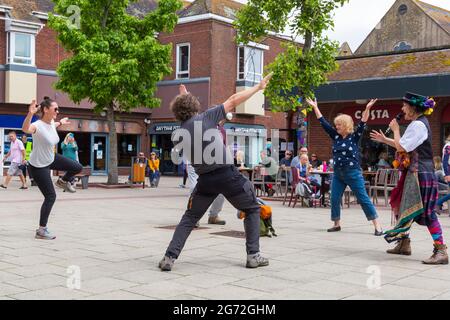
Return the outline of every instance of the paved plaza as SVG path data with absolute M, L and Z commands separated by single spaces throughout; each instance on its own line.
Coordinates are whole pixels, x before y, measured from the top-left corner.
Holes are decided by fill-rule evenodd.
M 384 251 L 390 247 L 383 238 L 373 236 L 373 227 L 365 218 L 358 205 L 343 209 L 343 231 L 336 233 L 327 233 L 326 228 L 330 227 L 329 208 L 288 208 L 280 202 L 270 202 L 273 209 L 273 223 L 279 237 L 261 239 L 262 253 L 270 258 L 270 265 L 264 268 L 246 269 L 244 239 L 214 234 L 223 231 L 243 231 L 242 221 L 237 219 L 235 209 L 227 202 L 221 217 L 227 220 L 226 226 L 208 225 L 206 215 L 201 222 L 202 229 L 193 231 L 182 254 L 170 273 L 161 272 L 157 267 L 173 234 L 172 226 L 177 224 L 186 206 L 189 190 L 178 188 L 181 178 L 162 177 L 159 189 L 120 189 L 110 190 L 98 188 L 78 189 L 76 194 L 67 194 L 58 189 L 58 198 L 50 218 L 49 228 L 57 237 L 55 241 L 34 240 L 42 197 L 36 186 L 22 192 L 16 179 L 6 190 L 0 190 L 0 299 L 371 299 L 450 299 L 450 266 L 431 266 L 422 264 L 421 259 L 428 258 L 432 251 L 432 242 L 426 228 L 415 225 L 412 232 L 412 256 L 387 255 Z M 384 228 L 389 227 L 390 211 L 383 207 L 378 207 Z M 446 239 L 450 239 L 450 218 L 445 216 L 441 218 Z

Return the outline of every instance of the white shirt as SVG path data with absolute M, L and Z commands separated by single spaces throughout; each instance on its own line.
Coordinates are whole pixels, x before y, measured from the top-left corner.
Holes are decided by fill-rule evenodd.
M 416 120 L 412 122 L 407 128 L 404 134 L 401 138 L 399 142 L 402 147 L 406 152 L 410 152 L 414 150 L 424 142 L 428 137 L 428 131 L 424 123 Z
M 34 167 L 41 168 L 49 166 L 53 162 L 55 157 L 54 148 L 59 142 L 59 138 L 54 121 L 50 124 L 46 123 L 41 120 L 36 121 L 32 124 L 36 127 L 36 132 L 32 134 L 33 142 L 33 149 L 31 153 L 29 163 Z

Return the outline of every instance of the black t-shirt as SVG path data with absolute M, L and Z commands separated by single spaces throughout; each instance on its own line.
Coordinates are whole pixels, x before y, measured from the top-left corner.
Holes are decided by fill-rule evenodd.
M 219 122 L 225 118 L 225 110 L 223 105 L 219 105 L 209 109 L 202 113 L 196 115 L 181 124 L 181 127 L 175 131 L 172 137 L 172 141 L 176 144 L 176 149 L 182 152 L 184 158 L 190 162 L 198 175 L 200 175 L 223 167 L 233 165 L 233 158 L 231 154 L 224 144 L 222 134 L 217 128 Z

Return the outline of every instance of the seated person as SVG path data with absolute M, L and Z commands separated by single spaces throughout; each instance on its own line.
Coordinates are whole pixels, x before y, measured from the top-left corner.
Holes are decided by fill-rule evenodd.
M 444 171 L 442 166 L 442 162 L 441 157 L 437 156 L 436 155 L 433 159 L 435 170 L 435 174 L 436 178 L 438 181 L 438 190 L 440 191 L 444 191 L 448 189 L 448 186 L 445 180 L 445 176 Z
M 300 157 L 300 163 L 296 166 L 298 170 L 299 177 L 299 181 L 307 185 L 310 189 L 314 190 L 314 195 L 319 195 L 320 183 L 315 179 L 311 179 L 310 174 L 312 167 L 309 163 L 308 155 L 304 154 L 303 153 Z
M 271 157 L 267 156 L 267 155 L 266 151 L 261 151 L 260 156 L 261 154 L 261 160 L 260 165 L 262 165 L 265 169 L 263 173 L 262 173 L 265 177 L 265 181 L 271 182 L 275 182 L 278 172 L 279 167 L 275 160 Z M 269 196 L 272 196 L 275 192 L 276 191 L 272 188 L 272 184 L 267 184 L 266 183 L 265 188 Z
M 387 160 L 388 160 L 388 156 L 387 152 L 381 152 L 379 156 L 379 160 L 377 164 L 377 168 L 380 169 L 390 169 L 391 167 L 391 166 Z
M 155 152 L 150 153 L 150 158 L 148 161 L 149 174 L 150 184 L 151 187 L 158 187 L 160 177 L 159 166 L 160 161 L 157 156 Z

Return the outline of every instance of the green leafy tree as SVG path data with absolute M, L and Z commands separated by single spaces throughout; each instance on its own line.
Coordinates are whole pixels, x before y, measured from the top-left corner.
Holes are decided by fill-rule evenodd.
M 251 0 L 238 12 L 235 24 L 237 31 L 237 42 L 246 44 L 250 41 L 259 42 L 267 35 L 268 31 L 279 33 L 289 31 L 293 39 L 300 38 L 304 39 L 303 47 L 294 42 L 287 42 L 283 44 L 284 49 L 268 67 L 268 72 L 273 72 L 273 76 L 265 92 L 266 97 L 270 100 L 273 111 L 286 111 L 305 110 L 304 114 L 310 110 L 310 106 L 302 106 L 300 97 L 314 97 L 314 89 L 327 81 L 326 75 L 336 70 L 338 66 L 335 60 L 337 54 L 338 44 L 325 37 L 323 33 L 334 26 L 332 13 L 338 7 L 344 5 L 348 0 Z
M 109 131 L 109 144 L 110 148 L 108 184 L 118 183 L 118 166 L 117 135 L 115 124 L 117 113 L 128 112 L 139 107 L 154 108 L 160 106 L 160 100 L 154 97 L 157 82 L 171 73 L 171 45 L 162 45 L 157 38 L 158 32 L 172 32 L 178 21 L 176 13 L 182 6 L 180 0 L 159 0 L 157 9 L 140 18 L 126 13 L 131 0 L 54 0 L 56 15 L 49 14 L 49 26 L 58 33 L 58 39 L 71 56 L 59 64 L 57 71 L 59 78 L 55 85 L 56 89 L 66 92 L 73 101 L 78 103 L 85 99 L 92 103 L 96 113 L 106 112 Z

